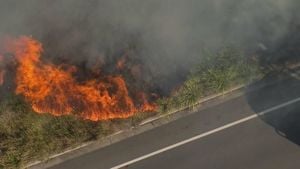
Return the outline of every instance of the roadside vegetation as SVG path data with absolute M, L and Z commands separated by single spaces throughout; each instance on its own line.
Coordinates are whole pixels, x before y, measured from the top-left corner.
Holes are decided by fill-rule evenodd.
M 72 116 L 63 116 L 57 117 L 45 114 L 37 114 L 24 102 L 22 97 L 11 95 L 4 100 L 0 100 L 0 169 L 13 168 L 18 168 L 36 160 L 42 160 L 54 154 L 89 141 L 95 140 L 113 133 L 121 129 L 129 128 L 138 124 L 143 120 L 157 113 L 140 113 L 128 119 L 121 119 L 97 122 L 93 122 L 76 118 Z M 195 105 L 200 99 L 211 94 L 219 93 L 237 85 L 248 83 L 260 76 L 258 65 L 255 61 L 250 58 L 244 56 L 242 52 L 234 48 L 226 47 L 216 53 L 205 51 L 198 64 L 191 72 L 184 83 L 168 97 L 161 98 L 157 102 L 160 107 L 159 113 L 163 113 L 173 111 Z
M 249 83 L 254 80 L 262 76 L 257 62 L 254 58 L 246 57 L 243 52 L 235 48 L 231 47 L 225 47 L 215 54 L 209 51 L 204 51 L 199 64 L 192 70 L 183 85 L 173 92 L 170 97 L 166 97 L 158 100 L 161 109 L 159 110 L 163 113 L 174 111 L 184 108 L 192 107 L 198 103 L 200 98 L 213 94 L 219 93 L 229 89 L 235 86 Z
M 56 117 L 49 115 L 41 115 L 34 113 L 28 105 L 23 102 L 22 98 L 15 96 L 11 96 L 11 97 L 2 102 L 0 106 L 0 168 L 19 168 L 21 165 L 34 159 L 40 159 L 46 156 L 62 150 L 73 145 L 97 138 L 100 133 L 103 135 L 110 132 L 107 127 L 100 124 L 87 121 L 82 121 L 70 116 Z

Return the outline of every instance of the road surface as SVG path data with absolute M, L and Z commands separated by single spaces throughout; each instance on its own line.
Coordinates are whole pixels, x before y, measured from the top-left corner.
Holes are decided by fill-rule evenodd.
M 280 80 L 273 85 L 264 87 L 244 94 L 208 108 L 189 115 L 172 122 L 106 147 L 78 157 L 52 167 L 51 169 L 102 169 L 117 168 L 140 169 L 151 169 L 155 168 L 160 169 L 191 169 L 195 168 L 212 169 L 293 169 L 300 168 L 300 153 L 299 142 L 300 128 L 297 122 L 300 124 L 300 113 L 300 83 L 297 79 L 289 78 L 290 79 Z M 248 87 L 249 91 L 264 82 L 263 80 Z

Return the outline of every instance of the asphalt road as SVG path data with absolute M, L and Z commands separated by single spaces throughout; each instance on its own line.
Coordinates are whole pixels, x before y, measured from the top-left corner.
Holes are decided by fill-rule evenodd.
M 296 79 L 290 78 L 286 80 L 280 80 L 275 84 L 255 90 L 192 114 L 167 124 L 127 139 L 112 145 L 64 162 L 52 167 L 52 169 L 108 169 L 157 151 L 174 144 L 188 139 L 250 116 L 257 115 L 258 116 L 221 130 L 182 145 L 135 162 L 123 168 L 138 169 L 151 169 L 155 168 L 160 169 L 188 169 L 193 168 L 216 169 L 291 169 L 300 168 L 300 148 L 298 145 L 300 142 L 300 116 L 300 101 L 279 107 L 278 106 L 300 97 L 300 82 Z M 275 80 L 266 78 L 261 81 L 248 87 L 248 90 L 255 88 L 266 81 Z M 271 110 L 266 114 L 259 114 L 266 110 Z

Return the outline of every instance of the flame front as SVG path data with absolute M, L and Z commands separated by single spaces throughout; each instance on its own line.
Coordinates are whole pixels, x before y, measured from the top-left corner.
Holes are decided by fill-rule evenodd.
M 64 115 L 73 114 L 77 116 L 95 121 L 116 118 L 126 118 L 131 116 L 138 112 L 145 111 L 153 111 L 156 109 L 156 105 L 150 103 L 143 96 L 141 105 L 137 107 L 134 101 L 129 95 L 128 89 L 124 79 L 121 75 L 117 75 L 113 76 L 107 75 L 98 79 L 94 79 L 81 82 L 77 82 L 73 75 L 74 72 L 76 72 L 76 68 L 71 66 L 66 70 L 59 66 L 41 61 L 40 57 L 43 51 L 42 46 L 39 42 L 29 37 L 24 36 L 17 39 L 11 39 L 6 42 L 4 48 L 6 52 L 12 53 L 15 57 L 18 65 L 16 75 L 16 94 L 20 94 L 24 96 L 25 100 L 31 104 L 34 111 L 41 113 L 50 113 L 57 116 Z M 0 83 L 2 76 L 0 72 Z

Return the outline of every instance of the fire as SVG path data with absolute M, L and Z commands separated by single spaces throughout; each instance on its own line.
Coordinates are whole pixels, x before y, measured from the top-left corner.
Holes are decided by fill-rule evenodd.
M 123 57 L 122 58 L 118 60 L 116 65 L 117 69 L 121 70 L 124 69 L 125 65 L 126 59 L 127 58 Z
M 23 95 L 26 101 L 31 104 L 33 110 L 39 113 L 49 113 L 57 116 L 73 114 L 80 117 L 94 121 L 118 118 L 126 118 L 143 111 L 155 111 L 156 105 L 149 102 L 145 94 L 143 93 L 140 99 L 141 104 L 137 107 L 134 100 L 130 95 L 125 81 L 121 75 L 104 75 L 100 78 L 93 79 L 82 82 L 78 82 L 74 76 L 77 70 L 76 67 L 68 66 L 68 70 L 64 67 L 45 62 L 40 59 L 43 49 L 41 43 L 29 37 L 24 36 L 17 39 L 11 39 L 6 42 L 4 48 L 5 51 L 11 53 L 15 58 L 17 63 L 16 78 L 16 94 Z M 2 77 L 0 73 L 0 79 Z

